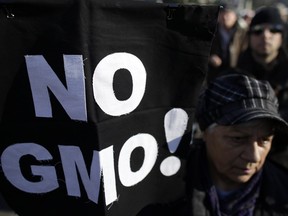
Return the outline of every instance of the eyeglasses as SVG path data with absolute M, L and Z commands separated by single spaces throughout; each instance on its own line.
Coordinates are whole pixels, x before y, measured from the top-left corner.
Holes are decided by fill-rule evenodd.
M 251 34 L 260 35 L 267 29 L 268 30 L 272 33 L 274 34 L 277 33 L 282 33 L 283 31 L 283 26 L 281 25 L 257 25 L 253 26 L 250 30 L 250 32 Z

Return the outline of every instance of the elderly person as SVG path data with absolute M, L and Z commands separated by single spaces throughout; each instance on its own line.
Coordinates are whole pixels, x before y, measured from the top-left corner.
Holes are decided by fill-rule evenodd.
M 196 112 L 196 118 L 203 133 L 203 137 L 192 143 L 188 158 L 186 182 L 187 186 L 186 197 L 172 204 L 162 205 L 155 205 L 142 215 L 191 216 L 288 216 L 288 171 L 271 161 L 268 157 L 276 132 L 281 130 L 287 133 L 288 125 L 286 121 L 281 118 L 278 112 L 278 103 L 274 91 L 269 83 L 238 73 L 234 73 L 217 77 L 207 85 L 200 97 Z
M 193 143 L 187 170 L 187 194 L 186 205 L 182 206 L 182 211 L 174 215 L 209 215 L 213 216 L 230 215 L 240 216 L 265 215 L 288 215 L 288 171 L 268 160 L 267 156 L 271 148 L 276 130 L 283 130 L 287 133 L 288 127 L 286 121 L 281 118 L 278 112 L 278 103 L 273 90 L 267 81 L 259 81 L 249 76 L 238 74 L 231 74 L 218 77 L 209 84 L 201 96 L 196 115 L 200 127 L 203 132 L 203 139 L 198 142 Z

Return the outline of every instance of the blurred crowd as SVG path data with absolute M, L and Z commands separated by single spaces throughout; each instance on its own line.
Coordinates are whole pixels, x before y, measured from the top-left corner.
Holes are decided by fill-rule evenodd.
M 269 81 L 277 95 L 279 103 L 279 110 L 283 118 L 288 121 L 288 54 L 288 28 L 287 20 L 288 14 L 286 5 L 278 2 L 268 6 L 262 6 L 254 10 L 246 9 L 239 11 L 236 6 L 231 2 L 227 1 L 227 3 L 223 3 L 219 13 L 218 28 L 212 45 L 208 68 L 207 79 L 207 83 L 213 80 L 220 75 L 231 73 L 243 73 L 247 75 L 252 76 L 257 79 Z M 287 140 L 288 136 L 285 134 L 280 134 L 275 141 L 278 143 L 271 152 L 271 158 L 273 158 L 282 165 L 288 167 L 287 150 Z

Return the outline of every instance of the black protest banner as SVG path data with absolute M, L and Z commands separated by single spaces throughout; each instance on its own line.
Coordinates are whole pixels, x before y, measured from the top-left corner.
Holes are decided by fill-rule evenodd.
M 156 203 L 168 203 L 183 196 L 185 188 L 184 182 L 186 153 L 191 139 L 191 130 L 197 96 L 206 74 L 207 60 L 217 21 L 218 7 L 214 6 L 182 5 L 172 5 L 133 1 L 98 1 L 94 0 L 38 1 L 8 1 L 0 0 L 0 71 L 1 93 L 0 152 L 1 162 L 0 185 L 1 191 L 10 206 L 20 215 L 58 215 L 62 213 L 66 215 L 136 215 L 145 206 Z

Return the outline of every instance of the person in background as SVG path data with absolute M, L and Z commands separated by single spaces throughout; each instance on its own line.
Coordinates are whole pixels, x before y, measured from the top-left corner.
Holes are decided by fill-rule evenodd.
M 248 9 L 246 8 L 242 10 L 241 9 L 240 14 L 242 19 L 246 22 L 247 26 L 249 26 L 251 22 L 253 17 L 254 17 L 255 13 L 256 12 L 252 9 Z
M 219 13 L 218 22 L 218 27 L 212 44 L 208 66 L 207 81 L 214 79 L 220 72 L 226 69 L 231 67 L 235 67 L 240 53 L 242 51 L 247 47 L 245 38 L 246 38 L 248 26 L 244 20 L 243 21 L 239 15 L 238 17 L 236 6 L 231 3 L 223 3 Z
M 288 10 L 287 6 L 283 3 L 279 2 L 276 2 L 273 6 L 277 8 L 279 11 L 281 17 L 284 23 L 288 21 Z
M 288 118 L 288 67 L 288 57 L 285 51 L 283 40 L 285 34 L 285 30 L 283 22 L 277 8 L 273 7 L 262 7 L 256 11 L 256 13 L 251 22 L 248 34 L 248 49 L 241 53 L 237 65 L 238 68 L 247 72 L 255 77 L 255 78 L 269 81 L 275 91 L 279 101 L 280 106 L 279 109 L 282 116 L 287 120 Z
M 204 137 L 192 144 L 187 167 L 187 197 L 172 215 L 199 215 L 221 216 L 225 215 L 262 216 L 266 215 L 283 216 L 288 216 L 288 171 L 266 158 L 271 148 L 276 131 L 281 130 L 288 131 L 288 123 L 280 117 L 278 110 L 278 103 L 274 91 L 268 81 L 261 81 L 246 75 L 236 73 L 219 76 L 209 83 L 199 98 L 196 113 L 196 117 Z

